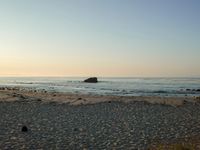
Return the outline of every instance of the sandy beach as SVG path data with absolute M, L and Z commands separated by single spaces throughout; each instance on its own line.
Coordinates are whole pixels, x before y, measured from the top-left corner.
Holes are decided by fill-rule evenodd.
M 198 97 L 149 97 L 136 97 L 84 95 L 50 92 L 43 90 L 38 91 L 34 90 L 28 90 L 20 88 L 6 88 L 0 87 L 0 112 L 1 116 L 0 125 L 0 149 L 149 149 L 156 149 L 160 145 L 166 145 L 168 146 L 179 143 L 196 149 L 200 149 L 200 105 Z M 28 132 L 22 132 L 21 129 L 24 125 L 28 128 Z
M 4 0 L 0 0 L 0 99 L 0 150 L 200 150 L 200 35 L 200 0 L 85 0 Z

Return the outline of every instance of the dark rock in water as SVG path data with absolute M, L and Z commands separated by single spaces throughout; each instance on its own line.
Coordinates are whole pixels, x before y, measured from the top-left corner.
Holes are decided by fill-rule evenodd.
M 186 91 L 191 91 L 191 89 L 186 89 Z
M 108 101 L 108 103 L 111 103 L 111 101 Z
M 92 77 L 90 78 L 89 78 L 85 80 L 84 81 L 84 82 L 91 83 L 97 83 L 98 82 L 97 77 Z
M 200 89 L 195 90 L 198 92 L 200 92 Z
M 21 130 L 23 132 L 28 132 L 28 128 L 25 126 L 23 126 Z

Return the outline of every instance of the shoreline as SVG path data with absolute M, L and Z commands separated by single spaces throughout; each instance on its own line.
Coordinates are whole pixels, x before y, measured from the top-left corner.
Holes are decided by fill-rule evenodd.
M 66 93 L 58 92 L 49 92 L 45 90 L 30 90 L 30 89 L 14 87 L 15 88 L 5 87 L 1 87 L 0 90 L 0 101 L 16 101 L 23 100 L 27 99 L 27 100 L 31 101 L 37 100 L 35 101 L 49 102 L 66 103 L 70 105 L 79 105 L 94 104 L 104 102 L 110 102 L 114 101 L 127 103 L 137 101 L 141 101 L 146 102 L 152 104 L 171 105 L 176 107 L 181 106 L 188 102 L 192 103 L 196 103 L 200 102 L 200 96 L 195 97 L 191 96 L 180 97 L 176 97 L 150 96 L 124 96 L 104 95 L 83 94 Z

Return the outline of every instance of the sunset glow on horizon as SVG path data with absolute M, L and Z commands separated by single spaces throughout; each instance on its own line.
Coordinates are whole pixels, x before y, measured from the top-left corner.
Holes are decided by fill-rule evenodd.
M 119 0 L 65 0 L 54 1 L 52 0 L 21 0 L 17 1 L 0 1 L 0 76 L 76 76 L 137 77 L 200 77 L 200 1 L 196 0 L 171 0 L 167 1 L 161 0 L 154 0 L 150 1 L 146 0 L 127 0 L 123 1 Z

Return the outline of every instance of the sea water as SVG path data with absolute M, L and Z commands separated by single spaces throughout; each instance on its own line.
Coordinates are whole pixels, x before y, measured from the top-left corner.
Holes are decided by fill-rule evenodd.
M 84 83 L 83 80 L 87 78 L 79 77 L 8 77 L 0 77 L 0 87 L 6 86 L 11 87 L 23 87 L 29 89 L 33 89 L 40 90 L 44 89 L 50 92 L 60 92 L 80 94 L 106 95 L 130 96 L 200 96 L 199 88 L 200 90 L 200 78 L 98 78 L 99 82 L 97 83 Z

